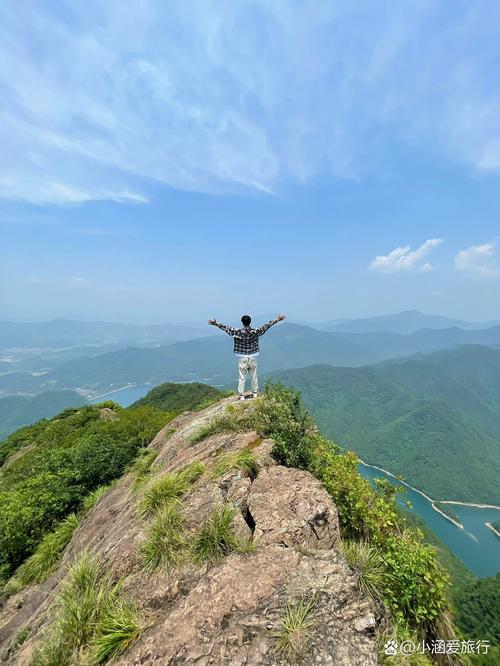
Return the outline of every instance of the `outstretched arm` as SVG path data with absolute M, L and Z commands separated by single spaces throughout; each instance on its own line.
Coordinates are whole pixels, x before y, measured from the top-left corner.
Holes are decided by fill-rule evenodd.
M 236 335 L 237 331 L 238 330 L 230 326 L 222 324 L 218 322 L 217 322 L 215 318 L 208 320 L 208 324 L 211 325 L 216 326 L 225 332 L 229 335 L 232 336 Z
M 277 323 L 284 320 L 286 318 L 285 315 L 281 314 L 276 317 L 276 318 L 257 328 L 256 331 L 259 336 L 264 334 L 267 330 Z

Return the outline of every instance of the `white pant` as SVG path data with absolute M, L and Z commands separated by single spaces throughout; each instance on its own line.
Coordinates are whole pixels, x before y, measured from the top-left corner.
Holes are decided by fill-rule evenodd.
M 253 393 L 258 393 L 257 365 L 257 361 L 256 357 L 250 356 L 241 356 L 239 359 L 239 377 L 238 392 L 240 395 L 244 394 L 246 377 L 248 372 L 251 376 L 251 389 Z

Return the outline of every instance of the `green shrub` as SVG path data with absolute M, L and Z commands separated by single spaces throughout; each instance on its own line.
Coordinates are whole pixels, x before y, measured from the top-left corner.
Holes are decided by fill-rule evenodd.
M 362 478 L 357 470 L 358 460 L 353 453 L 338 453 L 328 441 L 316 435 L 316 453 L 313 461 L 309 469 L 323 484 L 337 506 L 339 513 L 339 520 L 343 537 L 350 539 L 377 541 L 394 532 L 397 528 L 399 520 L 395 502 L 393 497 L 387 497 L 385 487 L 380 493 L 374 492 L 368 481 Z
M 435 550 L 432 546 L 421 543 L 412 532 L 406 531 L 399 535 L 390 535 L 383 544 L 383 548 L 379 548 L 388 575 L 383 588 L 383 598 L 393 617 L 399 621 L 406 621 L 410 627 L 417 627 L 437 621 L 441 615 L 448 607 L 445 594 L 448 578 L 437 561 Z
M 44 581 L 56 567 L 65 548 L 71 539 L 80 522 L 77 514 L 70 514 L 58 525 L 54 531 L 46 535 L 37 547 L 35 551 L 19 568 L 16 573 L 16 577 L 22 585 L 27 585 Z
M 235 508 L 227 504 L 225 504 L 214 509 L 210 515 L 195 532 L 191 546 L 191 552 L 194 562 L 200 564 L 211 564 L 216 563 L 231 552 L 238 550 L 239 544 L 238 539 L 234 533 L 233 522 L 236 512 Z
M 149 525 L 146 532 L 146 538 L 140 548 L 145 570 L 150 574 L 159 566 L 167 571 L 179 565 L 186 544 L 186 540 L 183 532 L 184 526 L 184 519 L 179 501 L 173 501 L 158 511 Z
M 200 410 L 216 402 L 230 393 L 218 391 L 219 390 L 207 384 L 195 382 L 189 383 L 174 383 L 168 382 L 155 387 L 145 396 L 132 405 L 135 406 L 150 405 L 162 411 L 178 413 L 186 411 Z
M 87 495 L 101 485 L 105 485 L 117 478 L 126 470 L 137 454 L 165 424 L 169 416 L 150 407 L 115 410 L 117 418 L 113 420 L 102 420 L 97 406 L 85 406 L 80 409 L 24 429 L 12 436 L 11 443 L 14 449 L 21 449 L 16 457 L 0 469 L 0 568 L 10 574 L 32 553 L 47 532 L 51 532 L 57 523 L 70 513 L 78 511 Z
M 257 411 L 258 431 L 262 434 L 273 438 L 275 442 L 273 454 L 279 463 L 287 466 L 307 469 L 311 464 L 315 446 L 314 438 L 309 436 L 314 429 L 314 424 L 308 412 L 303 409 L 299 392 L 279 384 L 272 384 L 268 381 L 265 387 L 264 398 L 259 401 L 256 409 Z
M 234 469 L 240 470 L 245 475 L 254 478 L 257 474 L 259 467 L 256 457 L 251 451 L 243 450 L 236 452 L 227 454 L 221 457 L 214 470 L 214 478 L 220 477 Z

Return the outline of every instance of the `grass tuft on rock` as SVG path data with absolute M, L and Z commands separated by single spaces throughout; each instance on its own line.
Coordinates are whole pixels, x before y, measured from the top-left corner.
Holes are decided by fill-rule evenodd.
M 256 457 L 252 452 L 244 450 L 227 454 L 220 458 L 214 470 L 213 477 L 217 478 L 233 470 L 239 470 L 245 475 L 254 478 L 257 474 L 259 467 Z
M 139 611 L 135 603 L 126 600 L 118 596 L 112 599 L 112 603 L 108 604 L 97 624 L 96 631 L 91 643 L 91 663 L 102 664 L 113 659 L 126 650 L 140 635 L 145 628 L 141 620 Z
M 37 547 L 35 551 L 17 570 L 15 577 L 19 583 L 23 586 L 44 581 L 55 569 L 66 546 L 71 539 L 80 522 L 78 516 L 73 513 L 64 518 L 54 531 L 46 535 Z
M 147 528 L 146 538 L 141 547 L 141 552 L 144 569 L 150 574 L 159 567 L 168 571 L 177 566 L 182 561 L 186 542 L 184 534 L 184 519 L 179 501 L 174 501 L 159 510 Z
M 301 599 L 296 603 L 287 605 L 282 623 L 281 630 L 275 636 L 277 639 L 277 648 L 290 662 L 304 656 L 311 638 L 312 629 L 315 623 L 314 610 L 316 603 L 315 596 L 309 600 Z
M 143 486 L 148 479 L 152 471 L 153 464 L 159 452 L 152 448 L 146 448 L 141 451 L 141 453 L 132 466 L 131 470 L 133 477 L 132 489 L 136 490 Z
M 78 663 L 100 664 L 124 651 L 140 634 L 144 627 L 135 604 L 124 599 L 120 592 L 120 584 L 113 584 L 104 571 L 100 560 L 85 550 L 70 568 L 66 577 L 61 584 L 55 603 L 55 616 L 45 633 L 34 654 L 32 666 L 68 666 Z
M 90 512 L 102 497 L 115 485 L 116 481 L 112 481 L 111 483 L 101 485 L 91 492 L 86 496 L 82 503 L 82 514 L 84 515 Z
M 374 599 L 381 599 L 383 594 L 384 584 L 387 577 L 383 560 L 376 548 L 372 547 L 368 542 L 362 541 L 347 540 L 343 542 L 343 551 L 349 565 L 355 572 L 357 576 L 359 589 Z
M 205 467 L 202 462 L 196 461 L 186 466 L 183 470 L 176 472 L 172 472 L 154 481 L 146 488 L 142 497 L 139 503 L 139 512 L 142 517 L 147 517 L 152 515 L 157 511 L 164 507 L 169 503 L 182 497 L 188 490 L 191 485 L 204 473 Z
M 198 528 L 195 533 L 191 545 L 191 554 L 194 562 L 198 564 L 213 564 L 219 561 L 231 552 L 239 549 L 240 544 L 238 539 L 234 532 L 233 521 L 237 510 L 232 506 L 228 504 L 224 504 L 213 509 L 212 513 L 208 517 Z
M 223 413 L 214 417 L 204 425 L 199 428 L 192 436 L 190 440 L 192 444 L 196 444 L 210 436 L 217 434 L 234 432 L 233 433 L 243 432 L 255 429 L 257 423 L 257 419 L 255 409 L 250 407 L 229 405 Z

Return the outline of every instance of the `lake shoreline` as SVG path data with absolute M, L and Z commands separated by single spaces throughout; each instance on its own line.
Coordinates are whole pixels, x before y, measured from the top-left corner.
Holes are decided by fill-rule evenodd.
M 462 523 L 448 515 L 438 507 L 436 506 L 435 502 L 441 500 L 434 500 L 424 492 L 412 486 L 408 483 L 400 479 L 395 475 L 387 470 L 378 466 L 369 464 L 364 461 L 360 458 L 357 459 L 367 467 L 378 470 L 390 476 L 410 489 L 424 497 L 430 504 L 433 510 L 442 515 L 446 519 L 460 529 L 465 529 Z M 442 503 L 450 503 L 461 504 L 460 502 L 447 501 Z M 491 508 L 500 508 L 500 507 L 488 507 Z
M 489 522 L 485 522 L 485 524 L 496 536 L 500 538 L 500 532 L 495 528 L 493 524 Z

